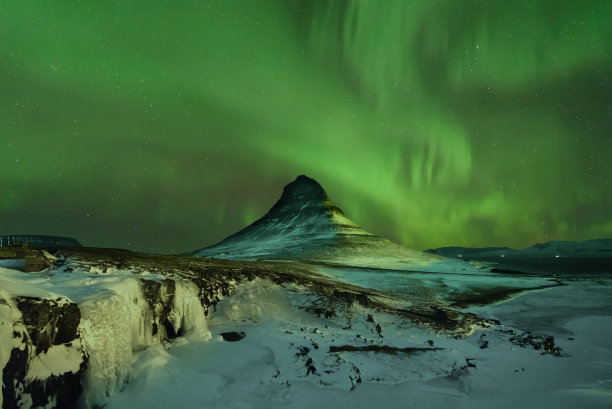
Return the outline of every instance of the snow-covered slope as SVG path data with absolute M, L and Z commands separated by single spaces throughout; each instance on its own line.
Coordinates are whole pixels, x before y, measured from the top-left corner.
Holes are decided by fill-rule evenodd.
M 573 277 L 562 284 L 559 278 L 489 272 L 423 273 L 289 262 L 238 261 L 203 258 L 141 254 L 121 250 L 53 247 L 43 253 L 52 264 L 37 273 L 0 268 L 0 364 L 4 383 L 0 400 L 1 408 L 65 408 L 121 408 L 214 407 L 225 408 L 370 408 L 374 407 L 439 408 L 507 408 L 610 407 L 611 371 L 610 357 L 612 295 L 609 274 L 589 279 Z
M 362 229 L 346 217 L 340 208 L 330 201 L 324 189 L 313 179 L 301 175 L 285 187 L 282 196 L 266 215 L 242 230 L 228 237 L 219 243 L 190 253 L 200 257 L 210 257 L 241 260 L 298 260 L 345 265 L 424 270 L 455 269 L 472 268 L 465 263 L 449 260 L 442 257 L 407 248 L 380 237 L 373 235 Z
M 609 353 L 612 319 L 608 313 L 612 292 L 610 288 L 577 282 L 543 291 L 530 293 L 505 303 L 477 308 L 483 315 L 502 318 L 502 324 L 478 328 L 466 338 L 459 338 L 422 329 L 398 317 L 355 305 L 350 308 L 336 307 L 333 313 L 316 316 L 303 309 L 307 298 L 256 280 L 239 287 L 234 295 L 223 300 L 207 322 L 214 337 L 209 341 L 177 343 L 170 347 L 157 346 L 136 354 L 136 361 L 124 390 L 110 399 L 105 409 L 144 409 L 172 407 L 364 409 L 381 408 L 434 409 L 609 408 L 611 402 L 612 376 Z M 238 342 L 224 342 L 220 334 L 228 331 L 241 331 L 247 336 Z M 569 307 L 579 298 L 585 299 L 579 309 Z
M 539 243 L 520 250 L 503 247 L 470 248 L 460 247 L 448 247 L 426 250 L 427 252 L 448 257 L 460 257 L 464 258 L 473 257 L 573 257 L 612 257 L 612 239 L 596 239 L 579 242 L 567 241 L 551 241 L 544 243 Z
M 26 272 L 0 267 L 0 366 L 5 380 L 0 397 L 0 406 L 4 409 L 40 407 L 50 408 L 69 408 L 76 403 L 83 408 L 102 407 L 113 394 L 119 393 L 129 379 L 136 352 L 185 336 L 205 341 L 211 340 L 207 317 L 222 299 L 243 288 L 236 301 L 225 313 L 237 322 L 257 321 L 265 309 L 284 309 L 286 314 L 293 314 L 292 305 L 285 305 L 289 290 L 299 301 L 296 307 L 301 315 L 335 315 L 355 305 L 398 316 L 414 325 L 447 332 L 460 336 L 485 321 L 471 314 L 463 314 L 443 300 L 432 298 L 400 301 L 379 291 L 333 280 L 300 268 L 298 264 L 247 262 L 185 257 L 139 254 L 121 250 L 82 248 L 62 249 L 55 247 L 43 253 L 52 263 L 41 271 Z M 31 253 L 25 257 L 42 257 L 37 250 L 23 250 Z M 238 338 L 228 327 L 229 339 Z

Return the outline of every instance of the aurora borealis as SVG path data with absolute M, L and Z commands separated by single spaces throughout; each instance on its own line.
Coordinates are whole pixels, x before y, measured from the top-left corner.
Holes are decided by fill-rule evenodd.
M 581 240 L 612 236 L 612 3 L 608 0 L 445 1 L 367 0 L 67 1 L 4 0 L 0 14 L 0 234 L 50 234 L 74 237 L 85 245 L 162 252 L 183 252 L 215 243 L 263 215 L 280 196 L 283 187 L 301 173 L 317 179 L 346 215 L 366 230 L 417 249 L 451 245 L 523 247 L 546 240 Z

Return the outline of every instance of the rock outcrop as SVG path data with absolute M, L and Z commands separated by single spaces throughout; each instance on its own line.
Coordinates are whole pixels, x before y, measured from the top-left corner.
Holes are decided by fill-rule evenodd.
M 81 317 L 79 309 L 75 304 L 64 299 L 54 299 L 19 296 L 12 300 L 0 299 L 1 303 L 22 317 L 12 322 L 12 339 L 2 339 L 2 343 L 10 343 L 13 347 L 9 349 L 5 344 L 2 349 L 10 354 L 2 372 L 2 408 L 45 407 L 69 408 L 75 403 L 82 393 L 81 377 L 87 366 L 87 356 L 81 345 L 78 329 Z

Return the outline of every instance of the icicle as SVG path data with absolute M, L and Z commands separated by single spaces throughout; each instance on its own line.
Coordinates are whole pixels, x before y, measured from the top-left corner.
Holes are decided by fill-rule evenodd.
M 176 285 L 173 309 L 169 318 L 173 324 L 175 332 L 182 335 L 197 335 L 209 340 L 212 336 L 208 330 L 204 310 L 198 295 L 199 291 L 196 285 L 192 282 L 176 281 Z
M 119 285 L 113 286 L 114 294 L 98 299 L 80 305 L 82 317 L 80 328 L 85 348 L 89 355 L 88 368 L 83 378 L 84 392 L 80 402 L 83 407 L 102 406 L 110 396 L 119 392 L 128 377 L 133 360 L 133 353 L 154 344 L 159 344 L 165 336 L 164 332 L 158 331 L 153 335 L 153 324 L 156 320 L 154 313 L 145 299 L 140 281 L 136 277 L 120 281 Z M 203 308 L 199 299 L 197 286 L 190 282 L 176 281 L 172 308 L 168 317 L 177 334 L 195 336 L 210 339 Z M 164 298 L 164 290 L 158 295 Z

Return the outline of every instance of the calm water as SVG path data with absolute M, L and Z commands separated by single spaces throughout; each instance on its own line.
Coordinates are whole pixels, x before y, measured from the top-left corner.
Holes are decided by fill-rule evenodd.
M 507 257 L 503 258 L 472 258 L 470 260 L 495 262 L 499 264 L 498 268 L 517 271 L 534 274 L 554 274 L 567 276 L 567 275 L 585 278 L 589 276 L 612 274 L 612 258 L 608 257 L 595 258 L 577 257 Z
M 500 272 L 491 272 L 487 271 L 477 272 L 411 272 L 395 270 L 342 267 L 326 267 L 319 269 L 320 273 L 333 277 L 338 280 L 360 286 L 384 291 L 400 295 L 408 296 L 412 299 L 416 297 L 428 297 L 432 291 L 440 295 L 456 291 L 464 291 L 470 288 L 502 287 L 515 288 L 536 288 L 553 284 L 550 278 L 573 281 L 578 280 L 594 280 L 598 282 L 612 282 L 612 258 L 547 258 L 531 257 L 529 258 L 505 258 L 503 262 L 496 265 Z M 481 258 L 477 261 L 498 262 L 500 259 L 494 260 Z

